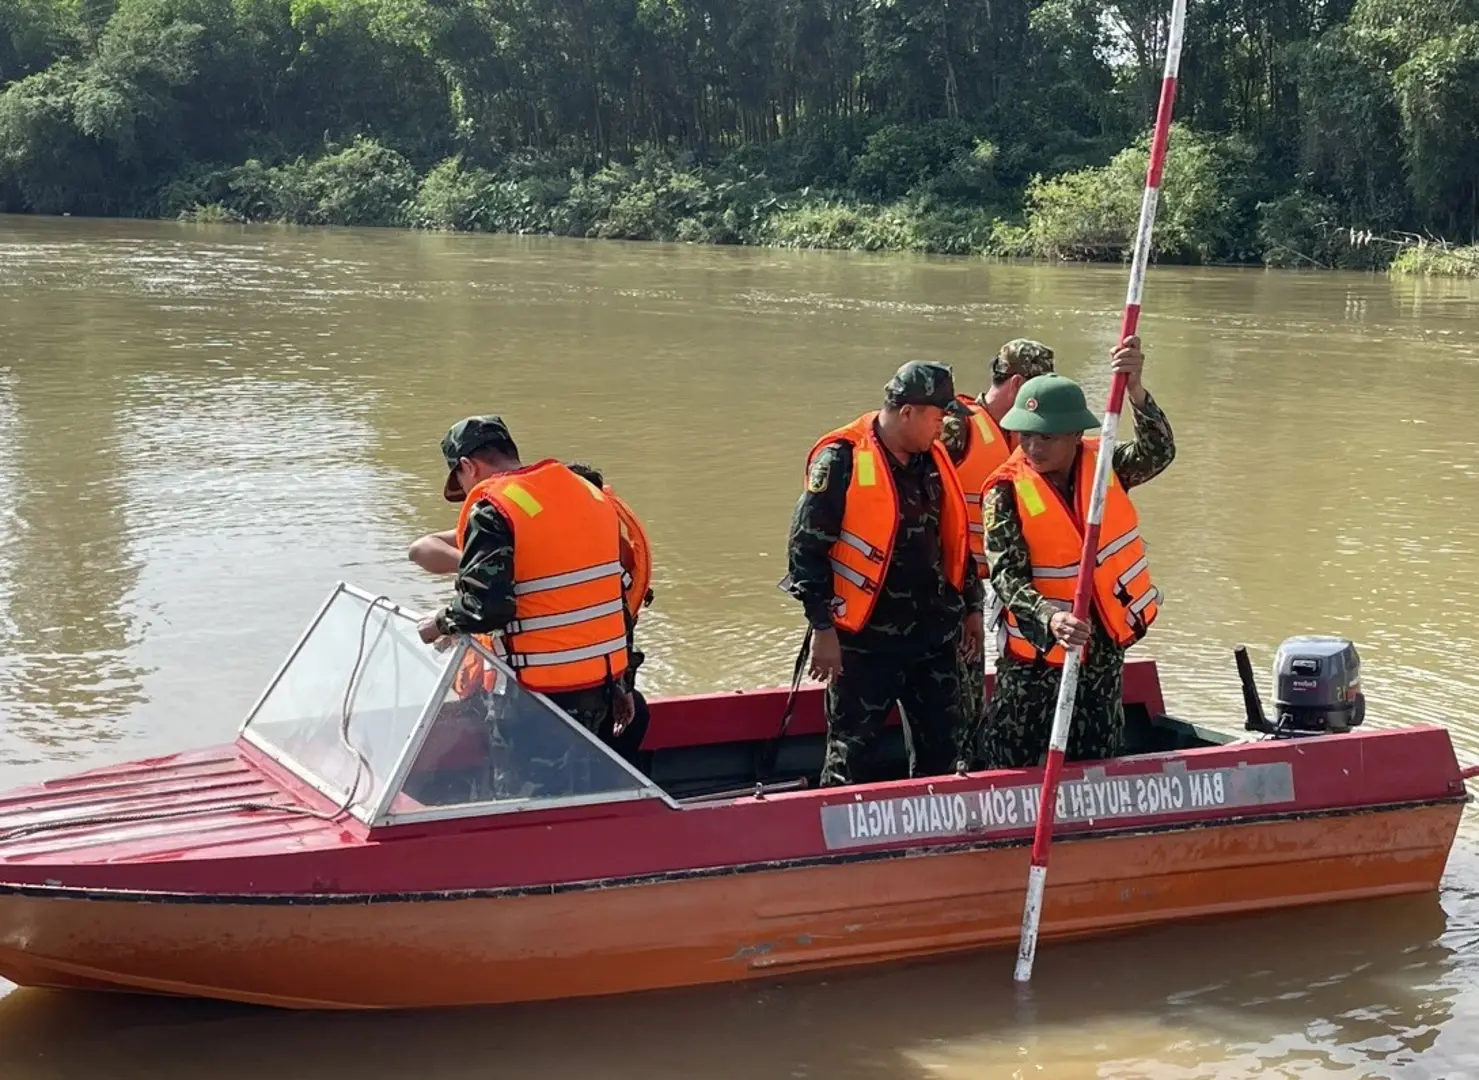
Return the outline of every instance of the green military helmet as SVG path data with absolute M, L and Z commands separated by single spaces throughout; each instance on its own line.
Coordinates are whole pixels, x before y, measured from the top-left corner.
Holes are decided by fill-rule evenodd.
M 1013 406 L 1000 421 L 1002 430 L 1045 435 L 1080 433 L 1100 426 L 1101 420 L 1088 409 L 1083 391 L 1077 383 L 1059 374 L 1052 373 L 1033 377 L 1020 386 Z
M 948 365 L 925 361 L 910 361 L 900 367 L 884 388 L 887 404 L 897 407 L 908 405 L 935 406 L 943 409 L 955 400 L 955 393 L 952 370 Z

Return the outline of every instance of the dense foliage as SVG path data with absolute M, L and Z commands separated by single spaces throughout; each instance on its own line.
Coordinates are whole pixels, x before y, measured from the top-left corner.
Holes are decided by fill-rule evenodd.
M 0 208 L 20 211 L 550 232 L 575 235 L 1104 259 L 1124 257 L 1133 229 L 1166 40 L 1167 0 L 365 0 L 0 0 Z M 1359 234 L 1405 232 L 1471 242 L 1479 231 L 1479 0 L 1192 0 L 1157 247 L 1160 259 L 1364 266 L 1390 259 L 1391 246 L 1359 242 Z

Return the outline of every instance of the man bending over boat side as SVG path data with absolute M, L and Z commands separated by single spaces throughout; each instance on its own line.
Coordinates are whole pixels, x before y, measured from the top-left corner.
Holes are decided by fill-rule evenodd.
M 990 386 L 974 398 L 959 393 L 946 407 L 941 438 L 955 466 L 966 499 L 969 522 L 969 541 L 977 572 L 983 581 L 990 576 L 984 552 L 980 492 L 987 477 L 1004 463 L 1016 445 L 1014 436 L 1001 430 L 999 421 L 1014 404 L 1019 387 L 1028 379 L 1054 371 L 1054 351 L 1045 344 L 1031 339 L 1016 338 L 1003 344 L 992 359 Z M 967 724 L 958 751 L 964 761 L 973 762 L 980 756 L 979 739 L 985 711 L 984 692 L 985 652 L 979 650 L 961 658 L 961 694 Z
M 646 656 L 635 648 L 634 631 L 642 609 L 653 601 L 651 545 L 644 526 L 628 504 L 613 491 L 600 471 L 585 463 L 566 462 L 566 467 L 602 491 L 616 508 L 621 527 L 621 561 L 623 569 L 623 587 L 628 623 L 628 643 L 630 662 L 623 682 L 633 698 L 634 718 L 625 728 L 615 731 L 612 719 L 604 722 L 599 734 L 631 763 L 636 764 L 649 716 L 645 700 L 636 686 L 636 675 Z M 457 573 L 460 562 L 455 530 L 423 535 L 410 545 L 407 557 L 427 572 L 440 575 Z
M 1089 621 L 1079 621 L 1071 611 L 1098 442 L 1082 433 L 1100 425 L 1076 382 L 1052 373 L 1025 382 L 1000 426 L 1019 435 L 1019 447 L 982 487 L 983 525 L 990 575 L 988 629 L 996 629 L 998 652 L 995 683 L 983 738 L 983 750 L 988 768 L 1017 768 L 1037 765 L 1047 751 L 1066 647 L 1088 642 L 1080 671 L 1067 750 L 1069 761 L 1112 758 L 1121 749 L 1124 724 L 1122 681 L 1125 650 L 1141 638 L 1156 618 L 1162 596 L 1151 580 L 1136 511 L 1126 492 L 1160 474 L 1175 458 L 1174 438 L 1168 420 L 1141 383 L 1144 358 L 1133 336 L 1113 353 L 1113 370 L 1126 372 L 1136 438 L 1114 447 L 1112 484 L 1107 488 Z
M 959 654 L 981 649 L 982 589 L 969 549 L 965 497 L 944 446 L 938 441 L 945 407 L 955 398 L 952 371 L 942 364 L 909 362 L 885 386 L 884 407 L 822 437 L 809 453 L 805 488 L 789 529 L 787 591 L 801 601 L 812 631 L 811 674 L 828 682 L 825 699 L 828 734 L 821 786 L 870 782 L 885 718 L 897 701 L 908 729 L 912 775 L 938 775 L 952 770 L 965 718 L 961 710 Z
M 598 733 L 609 724 L 619 731 L 633 718 L 633 702 L 624 680 L 631 660 L 620 554 L 620 519 L 610 499 L 563 464 L 549 459 L 525 467 L 507 426 L 498 416 L 469 417 L 450 428 L 441 445 L 449 470 L 443 497 L 462 504 L 456 534 L 459 556 L 454 600 L 420 623 L 421 640 L 431 643 L 448 634 L 501 635 L 502 649 L 520 684 L 542 693 L 590 731 Z M 491 699 L 497 675 L 470 652 L 453 686 L 465 697 L 481 690 Z M 519 736 L 538 739 L 537 731 L 491 731 L 491 742 L 505 760 L 522 762 L 532 769 L 542 747 L 516 747 Z M 559 794 L 552 790 L 539 791 L 539 777 L 495 778 L 501 796 L 520 793 L 509 787 L 524 784 L 523 794 Z M 557 764 L 548 763 L 550 784 Z

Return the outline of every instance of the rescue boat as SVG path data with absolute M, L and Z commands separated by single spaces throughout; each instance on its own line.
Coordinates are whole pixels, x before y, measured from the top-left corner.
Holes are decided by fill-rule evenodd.
M 401 1008 L 507 1003 L 694 986 L 1013 945 L 1018 937 L 1041 769 L 908 779 L 903 731 L 893 719 L 886 762 L 895 778 L 854 788 L 816 789 L 824 730 L 819 687 L 802 686 L 783 737 L 777 737 L 787 687 L 657 699 L 635 764 L 616 755 L 542 696 L 521 688 L 497 658 L 464 638 L 442 652 L 419 641 L 413 611 L 338 583 L 228 745 L 135 761 L 21 788 L 0 797 L 0 974 L 21 985 L 183 995 L 302 1009 Z M 1278 716 L 1236 736 L 1167 716 L 1155 661 L 1132 660 L 1125 669 L 1128 753 L 1113 760 L 1069 765 L 1059 792 L 1053 861 L 1039 935 L 1045 942 L 1132 930 L 1164 922 L 1437 890 L 1468 794 L 1447 730 L 1433 725 L 1377 730 L 1362 725 L 1352 651 L 1317 643 L 1284 663 L 1298 693 L 1345 671 L 1325 718 L 1280 696 Z M 486 723 L 448 690 L 468 648 L 499 669 L 494 708 L 566 755 L 562 785 L 531 795 L 507 782 L 520 761 L 492 761 Z M 1009 954 L 993 959 L 1007 984 Z

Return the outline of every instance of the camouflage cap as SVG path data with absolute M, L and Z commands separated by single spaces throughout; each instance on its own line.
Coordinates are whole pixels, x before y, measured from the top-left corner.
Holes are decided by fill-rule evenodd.
M 514 454 L 518 453 L 505 421 L 499 416 L 474 416 L 462 420 L 452 426 L 442 440 L 441 449 L 449 471 L 444 487 L 444 497 L 450 502 L 461 502 L 465 496 L 455 476 L 460 460 L 482 449 L 492 447 Z
M 900 367 L 884 388 L 886 402 L 891 406 L 924 405 L 944 408 L 954 400 L 955 394 L 952 369 L 945 364 L 923 361 L 911 361 Z
M 1026 379 L 1054 372 L 1054 352 L 1050 347 L 1034 339 L 1015 338 L 1002 345 L 992 362 L 992 373 L 1004 379 L 1012 375 L 1019 375 Z

